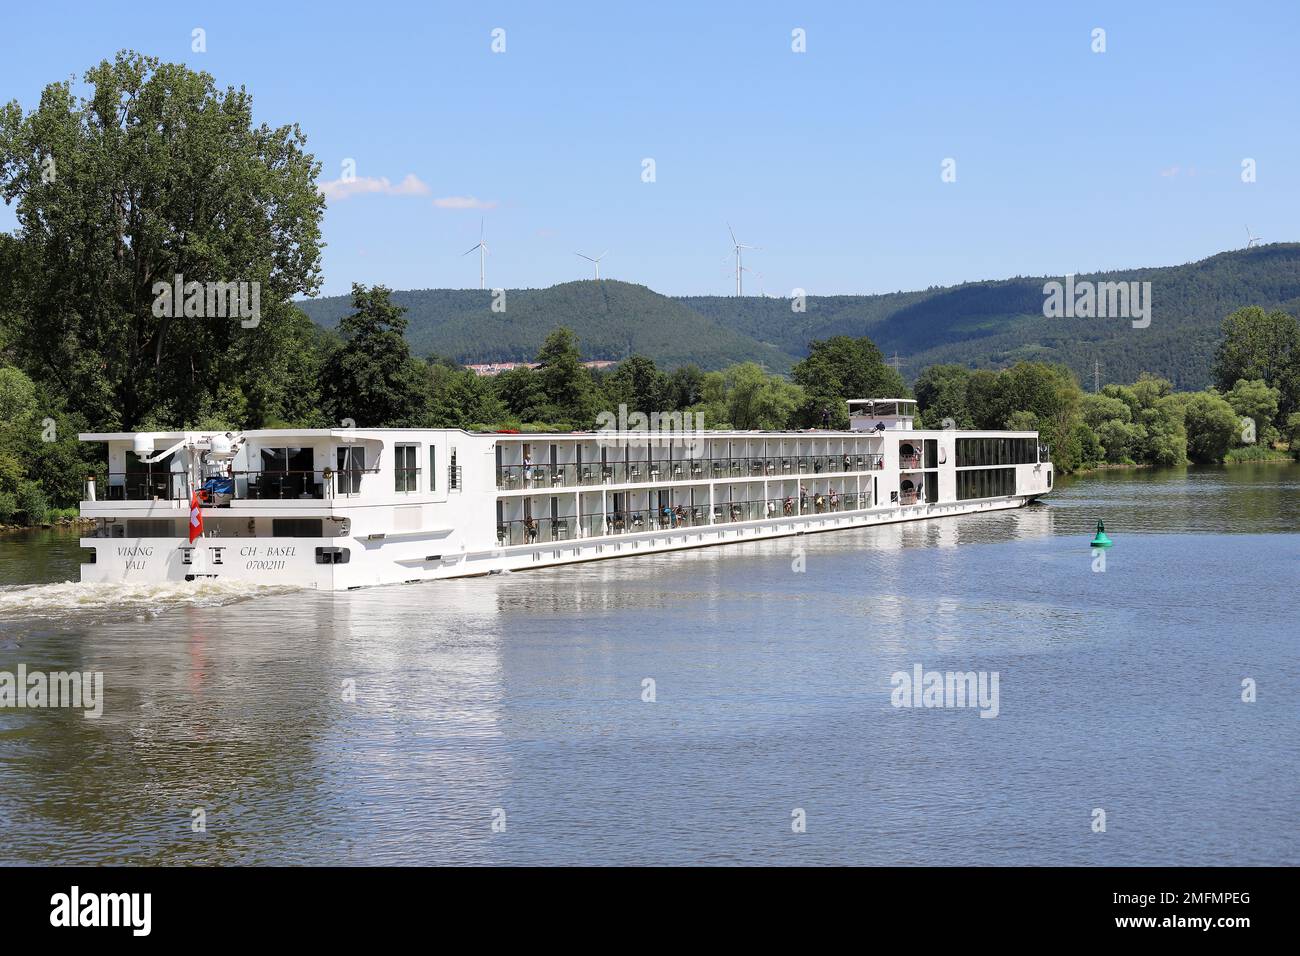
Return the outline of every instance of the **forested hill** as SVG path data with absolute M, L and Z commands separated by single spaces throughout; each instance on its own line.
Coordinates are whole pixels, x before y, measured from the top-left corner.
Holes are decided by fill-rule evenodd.
M 838 334 L 869 335 L 888 356 L 898 353 L 908 379 L 928 365 L 950 361 L 972 367 L 1003 367 L 1021 359 L 1063 362 L 1090 383 L 1095 362 L 1101 363 L 1103 382 L 1131 382 L 1144 370 L 1169 378 L 1180 390 L 1206 387 L 1222 318 L 1239 306 L 1254 305 L 1300 313 L 1300 243 L 1286 243 L 1224 253 L 1188 265 L 1078 274 L 1075 282 L 1151 281 L 1152 315 L 1150 327 L 1136 330 L 1126 318 L 1044 318 L 1043 283 L 1063 276 L 1021 277 L 881 295 L 808 297 L 806 312 L 792 312 L 790 300 L 759 297 L 666 297 L 640 286 L 610 280 L 573 282 L 541 290 L 508 291 L 505 314 L 490 312 L 490 292 L 453 290 L 398 292 L 393 300 L 409 309 L 409 339 L 418 353 L 436 352 L 465 362 L 532 359 L 548 331 L 560 324 L 575 329 L 586 357 L 618 359 L 641 352 L 665 367 L 694 362 L 707 369 L 753 359 L 779 372 L 806 354 L 808 341 Z M 349 306 L 346 297 L 299 303 L 316 322 L 332 327 Z
M 611 280 L 570 282 L 544 289 L 506 290 L 504 312 L 492 312 L 492 292 L 481 290 L 422 290 L 393 292 L 392 302 L 408 309 L 408 340 L 416 354 L 435 353 L 465 362 L 532 361 L 549 332 L 558 326 L 570 327 L 578 335 L 584 356 L 593 359 L 621 359 L 637 353 L 652 357 L 660 366 L 673 367 L 693 362 L 706 369 L 718 369 L 737 362 L 755 361 L 777 371 L 786 372 L 793 360 L 792 355 L 726 327 L 679 302 L 642 286 Z M 317 323 L 332 328 L 349 309 L 349 297 L 334 297 L 297 303 Z

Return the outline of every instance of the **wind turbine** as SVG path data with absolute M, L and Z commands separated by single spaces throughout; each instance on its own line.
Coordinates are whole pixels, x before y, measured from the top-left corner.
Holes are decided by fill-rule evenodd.
M 485 222 L 481 220 L 480 242 L 462 254 L 467 255 L 476 250 L 480 251 L 480 289 L 485 289 L 485 257 L 488 251 L 485 240 Z
M 738 297 L 742 295 L 742 274 L 744 270 L 742 263 L 742 249 L 758 250 L 762 247 L 758 247 L 742 244 L 737 241 L 733 230 L 728 222 L 728 228 L 730 233 L 734 248 L 736 260 L 736 294 Z
M 1262 242 L 1262 237 L 1253 236 L 1247 224 L 1246 229 L 1248 238 L 1247 249 L 1252 248 L 1257 243 Z
M 606 250 L 596 257 L 591 257 L 579 252 L 575 252 L 576 255 L 593 263 L 595 271 L 595 280 L 599 281 L 600 277 L 599 266 L 600 260 L 607 256 L 608 250 Z

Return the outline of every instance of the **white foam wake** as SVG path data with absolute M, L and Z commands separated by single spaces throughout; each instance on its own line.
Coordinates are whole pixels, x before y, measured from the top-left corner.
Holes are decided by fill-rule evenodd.
M 257 597 L 289 592 L 295 588 L 276 585 L 264 585 L 243 581 L 209 579 L 195 582 L 172 582 L 137 584 L 64 582 L 51 584 L 0 587 L 0 621 L 13 618 L 58 617 L 79 612 L 108 613 L 115 617 L 152 616 L 175 608 L 220 606 Z

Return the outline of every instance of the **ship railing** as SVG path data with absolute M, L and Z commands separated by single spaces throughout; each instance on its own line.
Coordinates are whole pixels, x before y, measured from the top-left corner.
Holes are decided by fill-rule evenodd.
M 83 487 L 83 500 L 131 501 L 172 500 L 188 500 L 190 495 L 187 477 L 183 472 L 102 472 L 86 475 Z
M 866 493 L 809 494 L 786 501 L 780 498 L 715 503 L 711 511 L 707 504 L 673 506 L 667 513 L 649 508 L 584 514 L 574 517 L 515 519 L 498 524 L 497 541 L 502 547 L 569 542 L 576 538 L 588 538 L 655 531 L 669 531 L 720 524 L 856 511 L 869 508 L 870 495 Z
M 834 454 L 818 456 L 780 456 L 733 458 L 698 458 L 582 463 L 558 463 L 502 465 L 497 468 L 497 489 L 502 490 L 537 490 L 592 486 L 739 479 L 776 479 L 785 476 L 821 474 L 844 474 L 877 470 L 884 466 L 881 454 Z
M 206 507 L 221 507 L 242 501 L 320 500 L 360 495 L 364 476 L 378 474 L 379 467 L 340 469 L 327 468 L 311 470 L 233 470 L 225 475 L 210 476 L 201 482 L 197 492 Z M 409 490 L 418 490 L 420 469 L 401 469 L 395 480 L 410 485 Z
M 361 473 L 354 471 L 339 473 L 323 470 L 284 470 L 233 471 L 227 476 L 229 492 L 221 490 L 220 477 L 204 480 L 213 499 L 206 503 L 217 506 L 243 500 L 251 501 L 312 499 L 320 500 L 330 496 L 338 481 L 350 487 L 355 483 L 359 491 Z
M 921 466 L 921 455 L 918 454 L 914 455 L 900 455 L 899 461 L 900 463 L 900 469 L 919 469 Z

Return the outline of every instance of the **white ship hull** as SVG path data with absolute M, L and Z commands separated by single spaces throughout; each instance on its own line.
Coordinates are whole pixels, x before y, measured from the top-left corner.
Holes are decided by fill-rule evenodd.
M 918 431 L 907 420 L 867 430 L 775 433 L 707 432 L 695 435 L 689 455 L 676 446 L 615 442 L 589 432 L 548 435 L 473 434 L 455 430 L 317 430 L 248 432 L 236 437 L 197 433 L 86 435 L 109 444 L 107 476 L 89 488 L 81 513 L 97 520 L 96 534 L 80 541 L 92 556 L 81 568 L 84 582 L 149 583 L 218 579 L 302 588 L 337 590 L 496 573 L 1021 507 L 1052 490 L 1052 468 L 1032 432 Z M 202 534 L 191 543 L 187 534 L 194 494 L 205 495 Z
M 107 545 L 102 539 L 84 538 L 81 546 L 98 550 L 96 562 L 82 566 L 82 581 L 102 583 L 129 583 L 221 579 L 312 589 L 337 590 L 527 570 L 581 562 L 628 557 L 670 551 L 1019 508 L 1039 496 L 1015 496 L 989 500 L 786 517 L 695 527 L 648 531 L 434 556 L 428 553 L 432 541 L 374 541 L 347 564 L 316 564 L 315 547 L 337 545 L 337 539 L 266 538 L 255 542 L 212 538 L 197 541 L 186 564 L 183 555 L 191 547 L 187 539 L 118 539 Z

